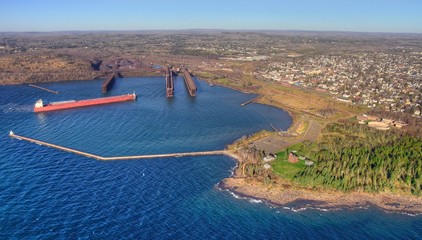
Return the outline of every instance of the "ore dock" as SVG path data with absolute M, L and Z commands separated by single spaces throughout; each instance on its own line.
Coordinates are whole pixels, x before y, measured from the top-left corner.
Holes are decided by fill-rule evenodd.
M 185 81 L 186 86 L 191 97 L 192 96 L 196 96 L 196 94 L 197 88 L 192 78 L 190 73 L 186 68 L 182 68 L 181 70 L 183 77 Z
M 168 67 L 166 69 L 165 67 L 166 81 L 166 97 L 173 97 L 174 95 L 174 85 L 173 74 L 172 70 Z

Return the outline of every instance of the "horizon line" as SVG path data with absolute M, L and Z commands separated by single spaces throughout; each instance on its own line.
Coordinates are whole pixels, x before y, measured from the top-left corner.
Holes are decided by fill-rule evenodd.
M 370 31 L 363 31 L 341 30 L 314 30 L 292 29 L 231 29 L 209 28 L 188 28 L 184 29 L 149 29 L 127 30 L 62 30 L 40 31 L 0 31 L 0 34 L 8 33 L 12 33 L 16 34 L 23 33 L 21 34 L 28 33 L 33 34 L 40 33 L 38 34 L 47 33 L 68 33 L 89 32 L 93 33 L 100 32 L 171 32 L 194 31 L 210 31 L 233 32 L 291 32 L 328 33 L 353 33 L 376 34 L 407 34 L 422 35 L 422 32 L 408 32 Z

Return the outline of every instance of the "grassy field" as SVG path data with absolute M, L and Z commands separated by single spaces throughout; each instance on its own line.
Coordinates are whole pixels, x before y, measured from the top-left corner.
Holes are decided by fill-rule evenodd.
M 301 160 L 300 161 L 296 163 L 292 163 L 288 162 L 286 155 L 286 151 L 283 151 L 279 153 L 278 152 L 276 160 L 273 161 L 272 166 L 274 173 L 275 173 L 283 178 L 287 179 L 292 180 L 295 175 L 306 166 L 305 161 Z
M 309 121 L 302 121 L 298 127 L 297 126 L 296 133 L 299 134 L 304 134 L 308 128 L 310 124 Z
M 195 71 L 194 75 L 202 79 L 207 80 L 213 80 L 215 77 L 215 75 L 207 72 L 197 71 Z

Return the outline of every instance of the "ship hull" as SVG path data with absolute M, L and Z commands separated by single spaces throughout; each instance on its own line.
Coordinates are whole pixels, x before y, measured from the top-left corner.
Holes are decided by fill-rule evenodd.
M 54 104 L 48 104 L 42 107 L 36 107 L 34 108 L 34 112 L 45 112 L 66 109 L 84 107 L 90 106 L 108 104 L 133 100 L 137 99 L 135 94 L 128 94 L 126 95 L 125 95 L 110 97 L 92 99 L 82 100 L 71 102 L 62 103 Z

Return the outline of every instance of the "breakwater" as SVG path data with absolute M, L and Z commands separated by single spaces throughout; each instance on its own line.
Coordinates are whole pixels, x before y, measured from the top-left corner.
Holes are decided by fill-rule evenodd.
M 50 143 L 35 139 L 23 136 L 17 135 L 11 131 L 9 134 L 10 137 L 20 140 L 24 140 L 30 142 L 64 151 L 80 155 L 98 160 L 108 161 L 117 160 L 130 160 L 141 159 L 164 158 L 175 157 L 196 156 L 223 155 L 231 155 L 228 151 L 223 150 L 211 151 L 187 152 L 179 153 L 155 154 L 141 155 L 123 156 L 109 157 L 105 157 L 89 153 L 66 147 Z

